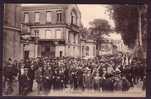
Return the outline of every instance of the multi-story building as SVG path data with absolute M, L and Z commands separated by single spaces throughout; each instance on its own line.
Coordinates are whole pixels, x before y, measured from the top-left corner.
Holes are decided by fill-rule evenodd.
M 48 56 L 55 57 L 65 56 L 80 57 L 80 52 L 81 50 L 80 45 L 80 41 L 79 36 L 80 38 L 81 17 L 81 14 L 76 4 L 47 4 L 45 5 L 27 6 L 23 6 L 22 11 L 22 23 L 28 25 L 30 29 L 29 31 L 31 39 L 35 37 L 35 36 L 38 37 L 37 42 L 35 43 L 30 43 L 24 46 L 24 55 L 28 57 Z
M 4 14 L 3 19 L 4 17 L 3 22 L 3 63 L 5 63 L 8 59 L 9 58 L 13 59 L 14 60 L 16 59 L 17 60 L 22 58 L 21 52 L 22 47 L 20 41 L 20 35 L 21 31 L 20 27 L 21 17 L 21 6 L 18 4 L 4 4 Z

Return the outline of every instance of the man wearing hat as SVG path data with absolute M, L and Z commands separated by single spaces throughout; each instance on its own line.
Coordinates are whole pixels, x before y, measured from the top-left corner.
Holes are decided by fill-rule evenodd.
M 4 83 L 6 84 L 3 84 L 7 86 L 5 86 L 6 88 L 6 94 L 11 94 L 13 91 L 13 84 L 12 86 L 14 78 L 15 74 L 14 76 L 14 70 L 11 58 L 10 57 L 6 65 L 3 70 L 4 76 Z
M 28 68 L 24 68 L 24 70 L 23 74 L 19 75 L 19 90 L 20 88 L 19 92 L 20 90 L 20 95 L 27 95 L 27 94 L 29 91 L 29 81 L 28 72 Z
M 35 77 L 35 73 L 34 64 L 31 64 L 31 66 L 28 71 L 29 83 L 29 90 L 32 91 L 33 85 L 33 81 Z
M 114 75 L 108 74 L 110 75 L 106 75 L 105 79 L 102 80 L 102 85 L 101 83 L 102 89 L 102 91 L 113 91 L 113 83 L 112 76 Z

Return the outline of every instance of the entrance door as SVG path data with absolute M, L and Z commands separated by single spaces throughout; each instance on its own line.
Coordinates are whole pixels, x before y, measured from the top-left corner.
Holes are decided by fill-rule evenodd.
M 60 51 L 60 57 L 64 56 L 62 55 L 62 51 Z
M 50 46 L 45 46 L 44 51 L 44 56 L 50 56 Z
M 46 41 L 48 42 L 45 41 L 44 43 L 44 41 L 42 42 L 38 45 L 42 47 L 40 47 L 41 49 L 40 48 L 41 52 L 41 56 L 48 57 L 55 57 L 55 45 L 54 45 L 50 42 Z

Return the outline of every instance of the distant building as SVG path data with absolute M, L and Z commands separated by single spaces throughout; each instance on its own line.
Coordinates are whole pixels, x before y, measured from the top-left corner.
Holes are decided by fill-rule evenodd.
M 81 57 L 86 59 L 91 58 L 97 57 L 96 56 L 96 42 L 93 40 L 88 39 L 90 40 L 83 40 L 85 39 L 81 40 Z
M 22 46 L 20 42 L 20 36 L 21 30 L 20 30 L 21 14 L 21 6 L 18 4 L 4 4 L 4 9 L 3 30 L 3 63 L 4 63 L 9 59 L 7 58 L 11 58 L 13 60 L 17 60 L 22 58 L 21 54 L 22 52 L 21 53 Z
M 122 52 L 124 53 L 128 51 L 128 48 L 124 43 L 122 39 L 118 40 L 114 40 L 112 39 L 111 41 L 113 45 L 115 45 L 117 47 L 117 51 Z
M 54 57 L 70 56 L 75 57 L 80 57 L 80 50 L 81 52 L 80 42 L 79 35 L 80 37 L 81 18 L 81 14 L 76 4 L 49 4 L 47 5 L 28 6 L 24 6 L 22 12 L 22 23 L 29 25 L 30 29 L 30 33 L 31 38 L 37 36 L 38 36 L 38 38 L 37 43 L 30 43 L 27 45 L 25 45 L 24 51 L 24 55 L 27 57 L 49 56 Z
M 106 39 L 104 39 L 103 41 L 102 39 L 99 50 L 99 55 L 109 55 L 113 54 L 113 45 L 111 41 Z
M 128 48 L 124 43 L 122 39 L 119 37 L 117 38 L 115 33 L 114 32 L 115 37 L 114 39 L 114 36 L 108 36 L 104 35 L 104 39 L 101 40 L 99 54 L 100 55 L 115 54 L 119 52 L 126 53 L 127 53 L 129 49 Z M 117 36 L 119 35 L 118 33 Z

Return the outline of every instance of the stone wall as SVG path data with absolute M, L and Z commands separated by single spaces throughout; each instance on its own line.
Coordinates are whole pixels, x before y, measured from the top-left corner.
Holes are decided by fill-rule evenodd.
M 12 58 L 13 60 L 17 59 L 18 60 L 22 58 L 22 53 L 21 55 L 22 47 L 20 41 L 20 14 L 21 9 L 19 4 L 5 4 L 4 7 L 4 19 L 3 23 L 4 21 L 3 30 L 3 63 L 4 63 L 9 59 L 7 58 Z

